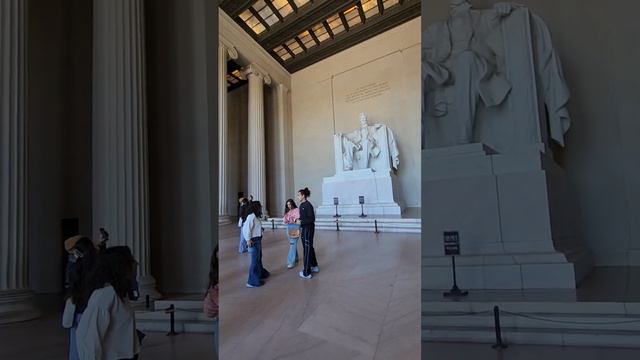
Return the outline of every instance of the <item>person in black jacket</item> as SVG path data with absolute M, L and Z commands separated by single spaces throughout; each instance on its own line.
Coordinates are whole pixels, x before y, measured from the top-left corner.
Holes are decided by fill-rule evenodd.
M 248 252 L 246 242 L 242 234 L 242 226 L 248 215 L 249 205 L 249 200 L 244 197 L 239 200 L 240 205 L 238 213 L 238 227 L 241 229 L 240 232 L 239 246 L 238 251 L 240 254 Z
M 300 218 L 298 222 L 301 226 L 301 235 L 303 243 L 304 257 L 304 266 L 303 271 L 299 272 L 299 276 L 304 279 L 312 279 L 312 272 L 315 273 L 319 272 L 319 269 L 313 245 L 313 241 L 315 229 L 315 214 L 313 206 L 307 199 L 311 194 L 309 189 L 305 187 L 304 189 L 299 190 L 297 196 L 300 204 L 299 206 Z

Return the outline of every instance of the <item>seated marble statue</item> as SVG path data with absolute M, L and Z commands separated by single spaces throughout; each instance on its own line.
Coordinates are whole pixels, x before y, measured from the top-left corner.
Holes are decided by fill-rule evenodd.
M 492 8 L 477 10 L 466 0 L 450 0 L 450 13 L 447 21 L 434 23 L 427 27 L 423 36 L 423 71 L 425 90 L 429 95 L 425 98 L 426 114 L 432 120 L 447 123 L 450 129 L 437 136 L 447 138 L 437 142 L 450 146 L 474 142 L 474 129 L 479 105 L 489 108 L 502 106 L 512 96 L 514 86 L 525 87 L 531 85 L 519 79 L 518 71 L 511 68 L 512 62 L 535 64 L 535 77 L 549 114 L 549 126 L 552 138 L 564 146 L 563 136 L 569 126 L 570 119 L 566 110 L 569 94 L 561 72 L 559 61 L 553 49 L 547 27 L 538 16 L 527 17 L 525 21 L 516 20 L 517 30 L 531 28 L 529 43 L 505 43 L 505 33 L 513 32 L 514 28 L 504 27 L 505 19 L 524 6 L 507 3 L 497 3 Z M 534 49 L 531 58 L 521 56 L 525 47 Z M 536 91 L 529 91 L 528 97 L 537 97 Z M 441 129 L 437 123 L 429 129 Z
M 360 113 L 360 129 L 347 134 L 338 133 L 334 135 L 334 141 L 337 163 L 341 162 L 343 164 L 337 164 L 337 172 L 365 169 L 372 169 L 376 171 L 391 170 L 397 170 L 399 166 L 399 153 L 393 132 L 385 125 L 381 124 L 369 125 L 367 122 L 367 117 L 365 113 Z

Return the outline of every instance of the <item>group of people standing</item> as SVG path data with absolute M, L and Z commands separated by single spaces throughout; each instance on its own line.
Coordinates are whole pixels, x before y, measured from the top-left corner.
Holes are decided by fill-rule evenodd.
M 137 298 L 137 289 L 136 276 L 138 264 L 128 246 L 117 246 L 106 248 L 104 239 L 98 249 L 89 237 L 75 236 L 65 240 L 65 248 L 70 255 L 67 266 L 66 289 L 67 295 L 62 323 L 63 327 L 70 329 L 69 352 L 69 359 L 137 359 L 140 345 L 144 334 L 136 330 L 134 309 L 128 303 Z
M 62 322 L 63 327 L 69 329 L 69 360 L 85 360 L 138 359 L 141 344 L 145 334 L 136 329 L 135 311 L 130 303 L 139 299 L 136 277 L 138 264 L 128 246 L 119 246 L 105 247 L 109 235 L 101 229 L 103 238 L 97 247 L 89 237 L 73 236 L 65 241 L 65 249 L 68 253 L 65 286 L 66 298 Z M 216 245 L 210 263 L 209 282 L 204 300 L 203 309 L 207 316 L 214 318 L 218 316 L 218 246 Z M 216 329 L 214 340 L 214 349 L 218 349 L 218 338 Z
M 297 243 L 300 238 L 303 244 L 303 270 L 299 272 L 299 276 L 304 279 L 311 279 L 314 273 L 320 272 L 313 244 L 315 228 L 315 212 L 313 206 L 308 200 L 311 194 L 308 188 L 298 190 L 297 197 L 300 205 L 298 207 L 293 199 L 287 199 L 285 206 L 283 222 L 287 225 L 287 236 L 290 244 L 287 259 L 287 268 L 291 269 L 295 267 L 298 261 Z M 262 238 L 263 234 L 262 221 L 263 214 L 260 202 L 242 198 L 240 204 L 238 225 L 241 229 L 240 234 L 239 253 L 249 252 L 251 259 L 248 278 L 246 286 L 250 288 L 262 286 L 270 274 L 263 266 L 262 259 Z

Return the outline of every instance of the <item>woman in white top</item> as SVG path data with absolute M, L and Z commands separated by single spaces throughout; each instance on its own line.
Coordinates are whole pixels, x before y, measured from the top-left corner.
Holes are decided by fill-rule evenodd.
M 125 246 L 115 246 L 100 252 L 92 279 L 93 289 L 86 308 L 76 330 L 78 354 L 81 360 L 104 360 L 137 359 L 139 351 L 139 342 L 136 332 L 134 311 L 129 304 L 130 293 L 136 273 L 137 263 L 133 257 L 129 248 Z
M 264 280 L 271 274 L 262 266 L 262 247 L 261 243 L 262 237 L 262 224 L 260 219 L 262 216 L 262 208 L 259 201 L 249 202 L 249 213 L 242 228 L 243 235 L 247 243 L 249 253 L 251 257 L 251 264 L 249 268 L 249 274 L 246 286 L 250 288 L 257 287 L 264 285 Z

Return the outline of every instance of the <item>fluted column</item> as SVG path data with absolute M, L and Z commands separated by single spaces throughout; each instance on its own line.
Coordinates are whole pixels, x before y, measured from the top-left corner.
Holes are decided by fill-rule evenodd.
M 25 0 L 1 0 L 0 5 L 0 324 L 30 319 L 40 315 L 33 304 L 33 294 L 28 285 L 27 202 L 27 179 L 26 175 L 27 153 L 27 118 L 25 113 L 26 81 L 26 27 Z
M 226 78 L 227 70 L 227 62 L 229 58 L 234 59 L 238 58 L 237 50 L 233 47 L 220 42 L 219 47 L 219 59 L 218 64 L 219 74 L 218 79 L 219 85 L 218 89 L 219 103 L 219 175 L 218 179 L 219 183 L 219 206 L 218 210 L 219 218 L 219 222 L 229 222 L 229 217 L 227 191 L 227 184 L 228 180 L 227 169 L 228 153 L 227 155 L 228 145 L 228 130 L 227 95 L 227 82 Z
M 110 234 L 110 245 L 128 245 L 139 262 L 138 278 L 141 295 L 149 295 L 154 298 L 160 297 L 155 288 L 155 281 L 150 272 L 150 251 L 148 213 L 148 182 L 145 55 L 144 34 L 144 0 L 94 0 L 94 42 L 93 109 L 93 213 L 94 238 L 98 236 L 98 229 L 103 226 Z
M 278 135 L 277 152 L 277 159 L 275 163 L 277 164 L 277 175 L 278 181 L 277 194 L 277 198 L 283 200 L 293 196 L 289 193 L 288 182 L 291 177 L 287 175 L 287 170 L 290 164 L 287 160 L 287 150 L 289 142 L 287 131 L 290 127 L 288 115 L 288 102 L 289 90 L 284 84 L 277 84 L 275 87 L 276 103 L 276 127 Z
M 262 203 L 264 216 L 267 216 L 266 181 L 265 131 L 264 114 L 264 84 L 271 84 L 271 77 L 256 66 L 252 64 L 243 69 L 244 76 L 248 78 L 248 86 L 249 90 L 248 99 L 248 185 L 249 195 L 253 195 L 254 199 Z

